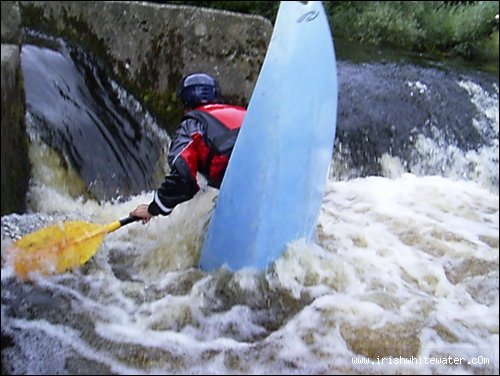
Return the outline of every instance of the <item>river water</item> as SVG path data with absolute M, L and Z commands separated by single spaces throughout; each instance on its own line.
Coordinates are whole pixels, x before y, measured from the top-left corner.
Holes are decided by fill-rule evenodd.
M 316 243 L 292 242 L 284 254 L 265 271 L 244 269 L 233 273 L 222 269 L 208 273 L 197 268 L 198 256 L 217 191 L 204 185 L 194 199 L 177 207 L 169 217 L 157 217 L 147 225 L 135 223 L 108 235 L 96 255 L 81 268 L 54 277 L 32 276 L 32 281 L 19 282 L 8 263 L 2 261 L 2 373 L 21 374 L 499 374 L 499 281 L 498 78 L 481 73 L 427 63 L 423 65 L 398 61 L 361 62 L 344 59 L 338 65 L 340 92 L 336 148 L 319 218 Z M 26 44 L 22 51 L 31 145 L 30 155 L 34 168 L 29 197 L 30 212 L 2 217 L 2 255 L 11 242 L 36 229 L 68 219 L 107 223 L 126 216 L 137 204 L 150 202 L 155 184 L 161 179 L 169 137 L 143 108 L 119 86 L 100 74 L 96 63 L 57 40 L 58 48 Z M 35 94 L 42 78 L 46 95 Z M 82 134 L 91 135 L 90 142 L 76 142 Z

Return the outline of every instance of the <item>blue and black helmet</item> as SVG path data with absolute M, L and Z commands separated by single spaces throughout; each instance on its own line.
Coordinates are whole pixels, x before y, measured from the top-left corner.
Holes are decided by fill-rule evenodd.
M 185 106 L 193 108 L 205 104 L 217 103 L 220 98 L 220 90 L 218 82 L 210 75 L 203 73 L 196 73 L 185 76 L 182 82 L 178 94 Z

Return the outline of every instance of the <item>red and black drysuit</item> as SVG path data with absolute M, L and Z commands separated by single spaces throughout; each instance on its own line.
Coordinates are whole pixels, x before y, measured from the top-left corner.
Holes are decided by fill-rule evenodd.
M 219 189 L 240 128 L 246 111 L 243 107 L 218 104 L 211 104 L 198 107 L 186 113 L 172 141 L 168 157 L 168 161 L 171 171 L 155 194 L 153 201 L 149 204 L 148 211 L 154 215 L 168 215 L 177 204 L 189 200 L 198 192 L 199 188 L 196 177 L 198 171 L 204 175 L 209 185 Z

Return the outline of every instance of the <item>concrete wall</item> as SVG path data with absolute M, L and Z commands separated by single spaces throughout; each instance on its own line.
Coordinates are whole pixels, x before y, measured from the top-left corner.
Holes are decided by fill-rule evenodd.
M 1 8 L 1 215 L 16 212 L 21 213 L 25 211 L 25 199 L 30 173 L 30 167 L 28 155 L 28 143 L 25 129 L 24 116 L 25 111 L 22 72 L 20 66 L 20 44 L 21 40 L 20 25 L 20 16 L 18 3 L 14 1 L 1 1 Z

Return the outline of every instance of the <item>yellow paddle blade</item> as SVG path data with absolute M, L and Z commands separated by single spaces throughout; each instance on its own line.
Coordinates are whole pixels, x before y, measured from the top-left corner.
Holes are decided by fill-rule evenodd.
M 119 220 L 108 225 L 101 225 L 78 221 L 67 221 L 60 225 L 55 225 L 47 227 L 27 235 L 14 243 L 10 251 L 15 271 L 18 276 L 25 280 L 29 272 L 37 272 L 44 275 L 64 272 L 69 269 L 83 264 L 91 258 L 101 245 L 104 236 L 108 233 L 115 230 L 121 226 Z

